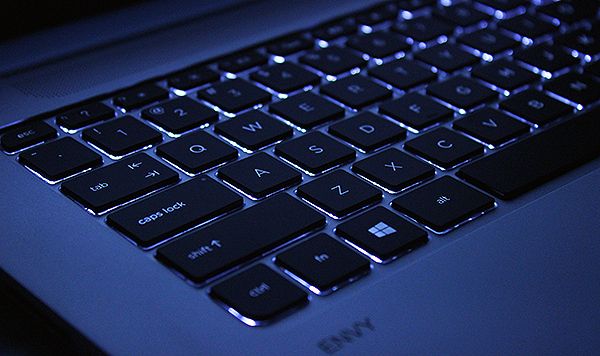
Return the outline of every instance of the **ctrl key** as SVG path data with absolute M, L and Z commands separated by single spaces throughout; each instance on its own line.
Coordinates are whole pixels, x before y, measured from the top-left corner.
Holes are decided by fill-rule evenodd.
M 210 295 L 224 305 L 228 312 L 249 326 L 257 326 L 266 324 L 291 311 L 308 303 L 308 294 L 300 288 L 292 283 L 263 264 L 259 264 L 220 283 L 211 288 Z

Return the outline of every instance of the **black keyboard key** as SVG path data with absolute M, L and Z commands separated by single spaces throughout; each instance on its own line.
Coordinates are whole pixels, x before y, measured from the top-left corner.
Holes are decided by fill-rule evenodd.
M 500 21 L 498 25 L 502 28 L 517 34 L 525 38 L 534 39 L 552 32 L 557 28 L 550 23 L 539 19 L 532 15 L 525 13 L 506 20 Z
M 410 47 L 403 37 L 389 32 L 376 32 L 365 35 L 356 35 L 350 38 L 346 43 L 346 45 L 375 58 L 383 58 L 410 49 Z
M 445 169 L 449 169 L 483 153 L 483 146 L 468 138 L 446 128 L 439 128 L 406 142 L 404 146 L 406 150 L 415 153 L 441 167 Z
M 420 10 L 425 7 L 428 6 L 434 5 L 436 1 L 434 0 L 399 0 L 401 1 L 397 1 L 399 8 L 406 11 L 411 11 Z
M 393 100 L 382 104 L 379 108 L 379 112 L 384 114 L 400 122 L 417 130 L 421 130 L 439 122 L 448 119 L 452 117 L 453 111 L 446 107 L 423 95 L 416 93 L 410 93 L 404 95 L 398 99 Z
M 243 198 L 206 176 L 201 176 L 154 195 L 108 215 L 107 223 L 123 233 L 141 247 L 147 248 L 157 244 L 177 234 L 243 206 Z
M 565 23 L 570 24 L 592 16 L 597 12 L 594 2 L 578 1 L 559 1 L 537 8 L 537 12 L 544 14 L 560 21 L 560 23 Z
M 382 193 L 377 189 L 349 173 L 342 170 L 337 170 L 298 187 L 297 194 L 304 199 L 330 214 L 334 218 L 339 219 L 358 210 L 379 202 L 382 198 Z
M 312 49 L 314 45 L 313 40 L 299 35 L 294 35 L 296 36 L 291 36 L 277 40 L 267 46 L 267 51 L 275 55 L 282 56 L 286 56 L 302 50 Z
M 459 42 L 475 49 L 482 53 L 491 54 L 496 54 L 517 46 L 519 43 L 511 38 L 499 32 L 499 31 L 486 28 L 460 36 L 458 39 Z
M 504 12 L 510 11 L 515 9 L 518 7 L 523 6 L 527 4 L 526 0 L 477 0 L 478 2 L 495 10 L 498 10 Z
M 408 89 L 424 83 L 430 82 L 436 78 L 436 74 L 434 73 L 426 67 L 412 60 L 403 59 L 392 61 L 387 63 L 373 68 L 369 70 L 369 74 L 374 77 L 402 90 Z
M 485 81 L 499 88 L 507 90 L 513 90 L 522 86 L 530 83 L 538 78 L 535 74 L 519 66 L 515 63 L 506 59 L 500 59 L 488 64 L 476 66 L 472 71 L 472 75 Z
M 61 191 L 81 204 L 90 211 L 98 215 L 117 206 L 178 181 L 179 177 L 176 172 L 143 153 L 122 160 L 118 162 L 92 171 L 64 182 L 61 186 Z
M 435 173 L 435 169 L 431 166 L 402 152 L 394 147 L 352 164 L 352 171 L 382 187 L 389 191 L 396 193 L 413 185 L 433 177 Z
M 371 112 L 366 111 L 329 127 L 329 133 L 333 134 L 365 152 L 372 151 L 388 144 L 394 143 L 403 139 L 406 137 L 406 130 L 398 125 L 391 122 Z
M 56 123 L 60 126 L 68 130 L 75 130 L 94 123 L 114 117 L 115 113 L 113 109 L 102 103 L 94 102 L 68 111 L 56 117 Z
M 338 38 L 342 36 L 350 35 L 356 32 L 357 26 L 353 18 L 345 18 L 345 19 L 333 21 L 325 24 L 319 27 L 312 32 L 313 36 L 322 40 L 329 41 Z
M 280 93 L 287 93 L 312 85 L 317 85 L 321 81 L 319 76 L 297 65 L 287 62 L 270 66 L 251 73 L 250 78 Z
M 267 63 L 267 58 L 263 55 L 253 51 L 250 51 L 242 53 L 236 54 L 222 60 L 218 64 L 218 68 L 226 72 L 235 73 L 243 71 L 253 67 L 259 66 Z
M 356 109 L 360 109 L 373 103 L 379 101 L 386 99 L 392 96 L 392 92 L 388 89 L 370 80 L 363 76 L 357 75 L 353 75 L 336 81 L 320 88 L 321 93 L 325 94 L 344 104 L 349 107 Z
M 261 152 L 234 163 L 230 164 L 219 169 L 218 176 L 226 182 L 240 190 L 255 199 L 263 198 L 280 190 L 299 184 L 303 178 L 300 173 L 285 164 L 263 152 Z
M 572 107 L 548 96 L 541 92 L 534 90 L 526 90 L 510 97 L 506 100 L 500 102 L 500 108 L 508 111 L 536 125 L 543 125 L 548 123 L 572 112 Z
M 600 24 L 596 24 L 589 29 L 581 29 L 568 33 L 557 39 L 557 42 L 568 48 L 576 51 L 582 54 L 592 57 L 596 57 L 596 55 L 600 53 Z
M 343 117 L 345 112 L 341 107 L 317 95 L 310 92 L 304 92 L 270 105 L 270 112 L 276 114 L 294 125 L 303 129 L 309 129 L 329 121 Z
M 560 47 L 555 45 L 542 44 L 528 48 L 524 50 L 516 52 L 515 58 L 535 68 L 551 73 L 553 73 L 563 68 L 577 64 L 577 60 L 570 55 Z
M 263 264 L 259 264 L 247 270 L 212 287 L 210 291 L 210 295 L 224 304 L 229 312 L 241 321 L 250 326 L 257 326 L 266 324 L 297 308 L 301 307 L 308 303 L 308 297 L 307 293 Z
M 399 197 L 392 201 L 392 207 L 426 226 L 437 233 L 443 233 L 491 209 L 496 205 L 494 199 L 468 186 L 449 176 L 445 176 L 419 187 Z
M 512 118 L 500 111 L 490 108 L 483 108 L 459 120 L 454 122 L 453 127 L 495 147 L 496 147 L 530 131 L 530 127 L 524 123 Z
M 437 46 L 431 47 L 416 53 L 415 58 L 446 72 L 452 72 L 461 68 L 472 65 L 478 62 L 478 58 L 469 53 L 462 50 L 457 45 L 445 43 Z
M 239 116 L 232 120 L 228 120 L 215 125 L 215 132 L 249 151 L 257 150 L 290 137 L 292 137 L 293 132 L 291 127 L 275 119 L 261 111 L 253 110 Z
M 585 73 L 587 73 L 600 78 L 600 61 L 597 61 L 593 63 L 588 65 L 589 66 L 585 67 Z
M 308 173 L 312 175 L 318 174 L 332 168 L 352 161 L 356 155 L 355 151 L 320 132 L 312 132 L 299 137 L 290 141 L 278 144 L 275 148 L 275 153 L 282 158 L 306 171 Z
M 348 49 L 337 47 L 329 47 L 324 49 L 309 52 L 299 58 L 300 62 L 309 65 L 326 74 L 333 75 L 337 75 L 351 70 L 355 68 L 363 67 L 367 63 L 364 59 Z
M 599 100 L 600 100 L 600 82 L 590 77 L 575 72 L 571 72 L 559 77 L 544 85 L 545 89 L 575 103 L 583 105 L 587 105 Z
M 445 101 L 458 108 L 469 109 L 498 97 L 498 93 L 482 85 L 471 79 L 461 76 L 457 76 L 438 83 L 432 84 L 427 88 L 427 93 Z
M 119 157 L 162 141 L 162 135 L 158 132 L 130 116 L 126 116 L 96 126 L 82 131 L 82 138 L 99 148 L 111 156 Z
M 192 174 L 200 173 L 230 161 L 237 159 L 238 155 L 237 150 L 205 132 L 201 131 L 196 131 L 170 142 L 157 147 L 156 152 L 157 154 L 186 172 Z
M 377 6 L 361 13 L 356 16 L 356 21 L 361 24 L 370 26 L 386 21 L 391 20 L 395 20 L 398 14 L 398 10 L 397 5 L 391 2 L 389 2 L 382 5 Z
M 220 77 L 218 73 L 208 68 L 204 67 L 195 67 L 174 74 L 170 76 L 167 80 L 168 86 L 181 90 L 186 90 L 219 80 Z
M 218 121 L 218 116 L 217 112 L 187 97 L 180 97 L 148 108 L 142 111 L 142 117 L 159 126 L 169 132 L 176 134 L 180 134 L 186 131 Z
M 453 27 L 443 21 L 436 18 L 424 17 L 418 17 L 411 20 L 398 22 L 398 23 L 394 25 L 392 29 L 412 39 L 417 42 L 427 42 L 435 39 L 443 35 L 450 35 L 453 31 Z
M 49 181 L 54 182 L 84 171 L 98 166 L 102 164 L 102 157 L 69 136 L 55 141 L 50 142 L 23 152 L 19 156 L 19 162 L 30 168 Z
M 168 91 L 153 84 L 145 84 L 123 91 L 113 98 L 113 103 L 117 106 L 129 110 L 168 98 Z
M 14 152 L 25 148 L 51 139 L 57 137 L 57 132 L 55 129 L 43 122 L 34 122 L 21 125 L 4 133 L 0 138 L 0 145 L 6 152 Z
M 428 241 L 428 235 L 426 231 L 414 225 L 383 207 L 377 207 L 371 210 L 337 226 L 335 232 L 351 244 L 363 251 L 372 259 L 378 263 L 387 263 L 427 243 Z
M 434 10 L 433 14 L 441 18 L 446 21 L 450 22 L 456 25 L 464 27 L 474 25 L 485 20 L 489 19 L 489 15 L 477 10 L 470 6 L 466 3 L 459 3 L 449 6 L 442 6 L 438 9 Z
M 280 254 L 276 258 L 275 263 L 302 281 L 314 293 L 320 295 L 327 295 L 347 284 L 354 281 L 370 272 L 370 264 L 368 260 L 325 234 L 321 233 L 299 244 Z
M 600 146 L 597 141 L 600 134 L 600 122 L 597 118 L 600 114 L 600 108 L 596 108 L 566 122 L 562 123 L 536 135 L 514 144 L 496 153 L 481 159 L 466 166 L 459 170 L 458 175 L 477 186 L 503 199 L 513 199 L 574 168 L 600 156 Z
M 156 258 L 177 271 L 191 281 L 200 284 L 244 263 L 261 256 L 302 235 L 322 227 L 325 223 L 325 218 L 314 210 L 286 193 L 280 193 L 268 199 L 189 234 L 157 250 Z
M 234 79 L 218 83 L 206 89 L 198 91 L 198 97 L 207 101 L 224 111 L 230 113 L 235 113 L 254 106 L 267 103 L 271 100 L 271 94 L 241 79 Z

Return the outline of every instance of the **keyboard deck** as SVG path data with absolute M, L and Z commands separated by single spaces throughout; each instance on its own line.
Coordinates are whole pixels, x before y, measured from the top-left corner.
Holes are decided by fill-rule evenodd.
M 407 0 L 386 3 L 201 64 L 72 107 L 53 117 L 20 125 L 0 136 L 1 148 L 60 194 L 73 200 L 100 222 L 171 269 L 193 287 L 205 289 L 215 301 L 248 326 L 268 324 L 321 296 L 325 296 L 368 275 L 372 268 L 392 262 L 455 229 L 567 171 L 599 156 L 600 34 L 598 7 L 594 2 L 460 1 Z M 255 262 L 268 255 L 268 264 Z

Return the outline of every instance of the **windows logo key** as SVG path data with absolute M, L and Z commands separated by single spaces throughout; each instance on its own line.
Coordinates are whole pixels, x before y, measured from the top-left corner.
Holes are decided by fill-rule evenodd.
M 383 222 L 380 222 L 368 229 L 368 232 L 379 238 L 381 238 L 392 234 L 396 232 L 396 230 L 392 227 Z

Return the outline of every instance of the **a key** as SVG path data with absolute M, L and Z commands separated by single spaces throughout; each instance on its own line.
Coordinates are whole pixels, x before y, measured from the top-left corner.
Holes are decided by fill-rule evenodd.
M 70 130 L 75 130 L 94 123 L 114 117 L 115 113 L 113 109 L 102 103 L 94 102 L 68 111 L 56 117 L 56 123 L 63 128 Z
M 142 111 L 142 117 L 152 122 L 167 131 L 176 134 L 180 134 L 186 131 L 218 121 L 218 116 L 217 112 L 187 97 L 181 97 L 148 108 Z
M 559 77 L 544 85 L 545 89 L 558 95 L 572 102 L 583 105 L 587 105 L 599 100 L 600 98 L 600 81 L 594 79 L 590 77 L 575 72 L 571 72 Z
M 421 130 L 426 128 L 441 121 L 451 118 L 453 113 L 452 110 L 436 102 L 430 98 L 417 93 L 408 93 L 397 99 L 383 103 L 379 108 L 379 112 L 388 116 L 400 122 L 417 130 Z
M 206 176 L 201 176 L 158 193 L 115 212 L 107 215 L 107 223 L 124 234 L 138 245 L 144 248 L 153 246 L 177 234 L 229 212 L 242 207 L 243 199 L 238 195 Z
M 337 226 L 335 230 L 336 234 L 342 237 L 347 241 L 365 253 L 374 261 L 378 263 L 389 263 L 398 257 L 402 256 L 423 245 L 428 242 L 428 236 L 426 231 L 414 225 L 383 207 L 376 207 Z
M 468 186 L 449 176 L 445 176 L 419 187 L 393 200 L 392 207 L 405 214 L 439 234 L 445 233 L 451 229 L 476 217 L 491 209 L 495 206 L 495 199 Z
M 429 82 L 436 78 L 436 74 L 424 66 L 412 60 L 403 59 L 401 60 L 392 61 L 376 67 L 369 70 L 369 74 L 374 77 L 402 90 L 406 90 L 421 84 Z
M 500 59 L 484 65 L 479 65 L 473 68 L 472 75 L 485 81 L 492 84 L 497 87 L 508 90 L 513 90 L 522 86 L 530 83 L 538 78 L 535 74 L 519 66 L 514 62 L 504 59 Z
M 227 310 L 241 321 L 250 326 L 257 326 L 266 324 L 273 321 L 291 311 L 307 304 L 309 300 L 307 293 L 263 264 L 259 264 L 212 287 L 210 291 L 210 295 L 226 306 Z
M 305 64 L 309 65 L 326 74 L 333 75 L 337 75 L 351 70 L 355 68 L 363 67 L 366 63 L 365 60 L 348 49 L 333 46 L 327 48 L 310 52 L 300 57 L 299 61 Z
M 291 127 L 275 119 L 261 111 L 253 110 L 239 116 L 232 120 L 228 120 L 215 125 L 215 132 L 247 150 L 254 151 L 283 140 L 292 137 L 293 132 Z
M 500 108 L 508 111 L 536 125 L 543 125 L 548 123 L 568 114 L 573 111 L 571 107 L 538 91 L 530 89 L 519 93 L 510 97 L 506 100 L 500 102 Z
M 371 112 L 366 111 L 329 127 L 329 133 L 333 134 L 365 152 L 372 151 L 388 144 L 394 143 L 403 139 L 406 137 L 406 130 L 399 126 Z
M 218 64 L 218 68 L 223 71 L 232 73 L 236 73 L 258 66 L 262 65 L 266 63 L 268 59 L 263 55 L 253 51 L 250 51 L 242 53 L 236 54 L 222 60 Z
M 517 46 L 518 42 L 496 30 L 488 29 L 486 28 L 460 36 L 458 39 L 459 42 L 477 50 L 482 53 L 492 54 L 496 54 Z
M 313 40 L 299 35 L 294 35 L 277 40 L 267 46 L 266 48 L 269 53 L 280 56 L 286 56 L 302 50 L 305 50 L 313 48 L 314 44 Z
M 383 58 L 409 49 L 410 47 L 404 37 L 388 32 L 376 32 L 365 35 L 356 35 L 350 38 L 346 43 L 346 45 L 375 58 Z
M 504 149 L 470 164 L 459 170 L 458 175 L 462 178 L 502 199 L 513 199 L 574 168 L 600 156 L 600 146 L 597 141 L 600 134 L 600 122 L 597 117 L 600 113 L 600 109 L 596 107 L 580 116 L 516 143 Z
M 157 250 L 156 258 L 188 279 L 195 283 L 200 284 L 244 263 L 263 255 L 300 236 L 314 230 L 321 228 L 325 223 L 325 218 L 314 210 L 286 193 L 281 193 L 237 213 L 233 214 L 207 226 L 183 236 L 179 239 Z
M 398 10 L 397 5 L 389 1 L 388 3 L 381 5 L 375 7 L 368 10 L 362 12 L 356 16 L 356 20 L 358 23 L 370 26 L 386 21 L 396 19 L 398 14 Z
M 102 157 L 69 136 L 55 141 L 50 142 L 23 152 L 19 156 L 19 162 L 30 168 L 49 181 L 54 182 L 98 166 L 102 164 Z
M 219 169 L 218 176 L 226 182 L 242 191 L 254 199 L 260 199 L 283 189 L 299 184 L 302 179 L 301 174 L 285 164 L 263 152 L 261 152 L 241 160 L 225 166 Z
M 144 84 L 121 92 L 113 98 L 113 103 L 118 106 L 127 110 L 129 110 L 168 98 L 168 91 L 153 84 Z
M 497 10 L 504 12 L 510 11 L 515 9 L 518 7 L 526 5 L 526 0 L 478 0 L 476 1 L 492 9 Z
M 190 174 L 195 174 L 203 172 L 222 164 L 237 159 L 238 155 L 237 150 L 205 132 L 201 131 L 196 131 L 170 142 L 157 147 L 156 154 Z
M 275 148 L 275 153 L 279 156 L 291 163 L 301 168 L 311 175 L 315 175 L 337 166 L 350 162 L 355 158 L 356 152 L 350 148 L 319 132 L 312 132 L 299 137 L 293 140 L 278 144 Z
M 550 23 L 539 19 L 532 15 L 525 13 L 499 22 L 498 26 L 504 29 L 517 34 L 525 38 L 534 39 L 554 31 L 557 29 Z
M 327 41 L 329 41 L 346 35 L 350 35 L 356 32 L 357 26 L 353 18 L 347 18 L 340 20 L 336 20 L 332 22 L 327 23 L 319 27 L 312 33 L 314 37 Z
M 438 83 L 432 84 L 427 88 L 427 93 L 437 97 L 450 104 L 456 107 L 464 109 L 469 109 L 498 97 L 498 93 L 468 78 L 461 76 L 457 76 Z
M 595 6 L 593 2 L 577 1 L 561 1 L 559 2 L 553 2 L 537 8 L 536 11 L 558 20 L 562 23 L 570 24 L 592 16 L 598 10 L 593 7 Z
M 359 109 L 378 101 L 386 99 L 392 96 L 392 92 L 388 89 L 370 80 L 363 76 L 355 75 L 341 79 L 320 88 L 321 93 L 325 94 L 346 105 L 355 109 Z
M 126 158 L 113 164 L 92 171 L 64 182 L 61 186 L 61 192 L 78 202 L 94 214 L 101 214 L 115 207 L 140 197 L 146 194 L 178 181 L 179 177 L 176 172 L 143 153 Z
M 271 100 L 271 95 L 267 92 L 241 79 L 235 79 L 215 84 L 207 89 L 199 90 L 198 97 L 207 101 L 224 111 L 230 113 L 235 113 L 254 106 L 267 103 Z
M 593 57 L 600 53 L 600 24 L 596 24 L 589 29 L 580 29 L 566 34 L 557 39 L 556 42 L 561 44 L 566 47 L 588 56 Z
M 82 138 L 99 148 L 111 156 L 120 157 L 140 149 L 153 145 L 162 141 L 162 135 L 158 132 L 130 116 L 125 116 L 87 129 L 82 132 Z
M 208 68 L 202 66 L 188 69 L 182 71 L 174 74 L 170 76 L 167 80 L 168 86 L 181 90 L 186 90 L 219 80 L 220 77 L 218 73 Z
M 270 112 L 276 114 L 294 125 L 304 129 L 309 129 L 324 123 L 330 121 L 343 117 L 345 112 L 341 107 L 317 95 L 310 92 L 304 92 L 273 104 L 269 108 Z
M 313 292 L 318 295 L 327 295 L 365 275 L 370 272 L 370 264 L 368 260 L 333 239 L 326 234 L 321 233 L 287 250 L 276 257 L 275 263 L 299 279 Z
M 251 79 L 256 81 L 280 93 L 287 93 L 312 85 L 317 85 L 321 81 L 319 76 L 297 65 L 287 62 L 284 63 L 270 66 L 254 72 L 250 75 Z
M 319 178 L 299 186 L 297 190 L 297 195 L 326 212 L 336 219 L 340 219 L 356 211 L 381 201 L 382 197 L 382 193 L 377 189 L 349 173 L 342 170 L 337 170 Z
M 446 21 L 453 23 L 456 25 L 464 27 L 474 25 L 483 21 L 487 20 L 490 16 L 473 8 L 466 3 L 459 3 L 448 6 L 443 6 L 433 11 L 434 15 L 441 18 Z
M 435 169 L 431 166 L 402 152 L 395 148 L 391 148 L 371 156 L 353 164 L 352 171 L 382 187 L 391 192 L 396 193 L 402 190 L 433 177 L 435 173 Z
M 483 154 L 483 146 L 468 138 L 446 128 L 442 127 L 417 137 L 405 143 L 404 148 L 409 151 L 415 153 L 429 161 L 445 169 L 449 169 L 477 156 Z
M 457 45 L 445 43 L 440 45 L 434 46 L 418 52 L 415 54 L 415 58 L 446 72 L 452 72 L 467 66 L 477 63 L 478 59 L 473 55 L 460 49 Z
M 418 17 L 407 21 L 402 21 L 395 24 L 392 29 L 418 42 L 427 42 L 435 39 L 443 35 L 450 35 L 453 31 L 453 27 L 448 24 L 447 23 L 436 18 L 424 17 Z
M 453 127 L 495 147 L 497 147 L 509 141 L 530 131 L 530 127 L 524 123 L 512 118 L 500 111 L 490 108 L 485 108 L 476 111 L 461 119 L 454 122 Z
M 25 148 L 51 139 L 57 136 L 56 130 L 47 124 L 41 121 L 39 122 L 26 123 L 8 131 L 0 137 L 0 146 L 7 152 L 11 153 Z
M 525 49 L 521 51 L 516 51 L 515 58 L 539 70 L 542 70 L 552 74 L 557 71 L 566 67 L 574 65 L 578 63 L 576 59 L 571 56 L 559 46 L 555 45 L 542 44 Z

